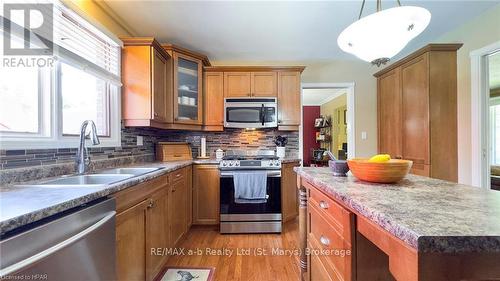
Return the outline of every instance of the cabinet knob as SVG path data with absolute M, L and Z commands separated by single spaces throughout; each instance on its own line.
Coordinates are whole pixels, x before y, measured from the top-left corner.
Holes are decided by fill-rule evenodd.
M 158 113 L 154 112 L 154 116 L 157 117 L 158 115 Z
M 151 198 L 148 205 L 148 208 L 152 208 L 154 206 L 154 202 Z
M 330 244 L 330 240 L 324 236 L 322 235 L 320 238 L 321 245 L 322 244 L 326 246 L 328 246 Z
M 282 122 L 282 120 L 278 120 L 278 123 L 281 124 Z
M 404 158 L 400 155 L 396 155 L 395 158 L 396 159 L 402 159 Z
M 326 202 L 322 201 L 320 201 L 319 204 L 320 208 L 324 209 L 328 209 L 329 207 L 329 206 Z

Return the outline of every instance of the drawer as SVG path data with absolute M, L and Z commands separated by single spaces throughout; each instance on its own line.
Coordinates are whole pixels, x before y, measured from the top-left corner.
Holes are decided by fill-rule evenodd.
M 186 168 L 183 168 L 176 170 L 170 173 L 169 176 L 169 182 L 172 183 L 180 181 L 185 179 L 186 178 L 186 174 L 187 170 Z
M 320 256 L 324 263 L 331 267 L 333 271 L 339 280 L 351 280 L 353 259 L 352 247 L 350 242 L 346 241 L 338 230 L 339 229 L 332 224 L 332 221 L 325 217 L 325 212 L 310 202 L 308 207 L 309 211 L 309 229 L 308 240 L 313 248 L 311 249 L 325 251 Z
M 349 211 L 321 192 L 315 188 L 311 186 L 309 194 L 309 204 L 317 208 L 323 216 L 327 218 L 332 226 L 348 243 L 351 243 L 352 241 L 354 222 L 353 223 L 354 214 Z
M 163 188 L 167 188 L 168 184 L 168 175 L 164 175 L 159 177 L 139 184 L 128 188 L 111 195 L 116 201 L 116 209 L 118 213 L 121 212 L 145 199 L 155 192 L 159 189 Z
M 328 269 L 327 271 L 327 266 L 322 262 L 319 256 L 315 255 L 309 255 L 308 258 L 308 267 L 309 281 L 335 281 L 340 280 L 335 278 L 336 276 L 329 273 Z M 307 247 L 312 248 L 315 247 L 309 244 Z

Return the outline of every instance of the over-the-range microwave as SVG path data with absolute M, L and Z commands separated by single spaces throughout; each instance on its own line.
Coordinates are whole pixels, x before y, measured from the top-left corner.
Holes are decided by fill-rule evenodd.
M 268 128 L 277 127 L 277 98 L 257 97 L 255 98 L 225 98 L 224 103 L 224 126 L 228 128 Z

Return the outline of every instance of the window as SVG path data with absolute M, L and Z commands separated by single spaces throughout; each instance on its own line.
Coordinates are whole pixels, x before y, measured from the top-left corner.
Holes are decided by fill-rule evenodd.
M 490 156 L 491 165 L 500 165 L 500 97 L 496 97 L 494 98 L 490 98 L 490 140 L 491 158 Z
M 81 122 L 91 119 L 95 122 L 102 146 L 121 146 L 120 87 L 120 62 L 121 42 L 101 28 L 95 27 L 84 18 L 57 1 L 52 10 L 46 12 L 53 15 L 54 64 L 50 67 L 27 66 L 23 67 L 0 67 L 0 145 L 2 149 L 10 149 L 75 147 L 78 143 Z M 23 43 L 22 34 L 18 34 L 14 41 Z M 11 25 L 15 25 L 17 21 L 11 18 Z

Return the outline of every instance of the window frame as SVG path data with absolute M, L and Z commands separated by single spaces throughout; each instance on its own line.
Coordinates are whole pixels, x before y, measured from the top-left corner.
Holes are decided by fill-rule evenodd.
M 39 97 L 41 97 L 39 107 L 39 133 L 33 133 L 5 132 L 0 132 L 0 149 L 5 150 L 11 150 L 69 148 L 76 148 L 79 144 L 79 136 L 75 135 L 64 135 L 62 125 L 63 120 L 61 83 L 60 78 L 61 73 L 60 64 L 61 62 L 85 71 L 98 78 L 104 79 L 91 71 L 86 71 L 88 61 L 75 55 L 70 52 L 64 52 L 56 55 L 53 68 L 46 71 L 48 77 L 44 77 L 43 82 L 49 82 L 49 85 L 39 83 Z M 109 116 L 109 130 L 110 136 L 99 136 L 100 144 L 95 147 L 121 147 L 121 84 L 115 84 L 108 80 L 109 98 L 107 115 Z M 100 24 L 91 19 L 72 5 L 65 4 L 69 9 L 88 23 L 107 36 L 121 47 L 124 46 L 118 38 L 108 31 Z M 117 78 L 121 78 L 121 51 L 119 51 L 117 61 Z M 42 92 L 47 90 L 49 93 Z

